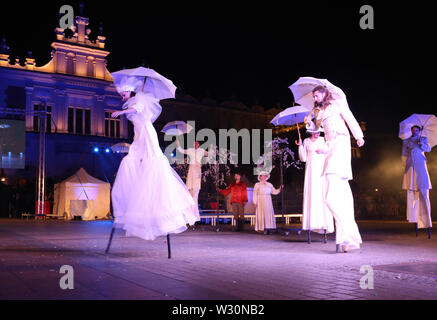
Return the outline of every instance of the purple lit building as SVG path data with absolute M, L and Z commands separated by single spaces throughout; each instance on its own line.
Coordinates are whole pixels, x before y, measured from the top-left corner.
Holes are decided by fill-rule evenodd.
M 67 37 L 63 29 L 55 28 L 56 39 L 52 44 L 52 59 L 45 65 L 37 67 L 34 58 L 27 58 L 24 66 L 16 59 L 15 64 L 11 64 L 4 38 L 1 45 L 0 64 L 0 118 L 21 119 L 25 121 L 26 135 L 26 169 L 3 169 L 10 180 L 34 177 L 36 172 L 39 137 L 39 118 L 31 113 L 45 107 L 47 111 L 46 158 L 46 176 L 54 178 L 64 178 L 76 171 L 79 167 L 83 167 L 91 174 L 103 179 L 112 180 L 120 160 L 120 155 L 104 152 L 107 148 L 128 138 L 128 122 L 126 118 L 110 119 L 110 113 L 121 108 L 121 100 L 112 82 L 112 78 L 107 68 L 106 56 L 110 53 L 105 50 L 105 37 L 100 34 L 94 42 L 89 40 L 88 18 L 77 16 L 71 37 Z M 93 152 L 94 147 L 99 147 L 99 153 Z

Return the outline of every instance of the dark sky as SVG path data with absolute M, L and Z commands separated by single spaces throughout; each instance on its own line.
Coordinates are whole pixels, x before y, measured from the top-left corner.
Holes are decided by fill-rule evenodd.
M 293 97 L 288 87 L 302 75 L 326 78 L 346 92 L 351 108 L 357 119 L 367 121 L 369 131 L 393 132 L 397 130 L 399 121 L 413 113 L 434 113 L 433 84 L 429 79 L 435 71 L 435 53 L 430 48 L 435 39 L 431 9 L 425 5 L 402 5 L 398 3 L 356 1 L 346 6 L 336 1 L 298 1 L 265 2 L 216 2 L 204 1 L 197 4 L 188 1 L 166 2 L 161 5 L 151 5 L 149 1 L 133 2 L 85 1 L 84 15 L 90 18 L 91 38 L 98 32 L 98 23 L 102 21 L 109 51 L 108 68 L 111 72 L 140 65 L 143 58 L 147 65 L 168 77 L 183 91 L 197 98 L 201 98 L 208 94 L 220 102 L 232 97 L 250 106 L 257 102 L 269 109 L 279 104 L 283 107 L 291 106 Z M 64 4 L 71 4 L 75 10 L 75 15 L 79 14 L 79 1 L 36 2 L 21 9 L 14 1 L 2 6 L 0 17 L 0 35 L 5 35 L 13 56 L 25 57 L 28 50 L 32 50 L 39 66 L 49 61 L 59 9 Z M 375 30 L 360 30 L 360 7 L 365 4 L 371 4 L 375 12 Z

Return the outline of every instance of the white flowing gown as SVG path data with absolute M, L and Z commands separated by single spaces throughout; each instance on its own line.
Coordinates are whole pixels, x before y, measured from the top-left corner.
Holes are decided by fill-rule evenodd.
M 267 182 L 259 182 L 255 184 L 253 192 L 253 202 L 256 207 L 256 216 L 255 231 L 262 231 L 265 229 L 276 229 L 276 221 L 274 214 L 274 210 L 271 195 L 276 195 L 280 193 L 280 189 L 275 189 L 271 183 Z
M 300 161 L 306 162 L 303 199 L 303 206 L 302 229 L 305 230 L 311 230 L 323 234 L 325 229 L 327 233 L 334 233 L 334 222 L 332 214 L 329 211 L 324 204 L 324 182 L 325 178 L 322 176 L 325 160 L 325 154 L 327 151 L 327 146 L 323 137 L 319 137 L 314 141 L 309 138 L 304 140 L 302 145 L 298 147 Z M 323 150 L 324 153 L 317 153 L 316 150 Z
M 156 120 L 162 110 L 158 100 L 151 95 L 139 92 L 135 97 L 131 98 L 123 105 L 123 109 L 134 108 L 137 112 L 133 114 L 128 114 L 127 118 L 134 124 L 134 139 L 127 154 L 121 162 L 112 191 L 112 200 L 115 219 L 115 223 L 126 231 L 126 236 L 136 236 L 146 240 L 152 240 L 159 236 L 166 235 L 170 233 L 179 233 L 187 230 L 186 223 L 191 225 L 200 220 L 198 208 L 184 183 L 171 166 L 160 148 L 156 131 L 152 123 Z

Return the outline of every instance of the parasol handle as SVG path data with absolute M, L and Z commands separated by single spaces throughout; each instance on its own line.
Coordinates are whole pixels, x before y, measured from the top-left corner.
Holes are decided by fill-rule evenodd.
M 296 124 L 299 138 L 299 142 L 301 139 L 301 136 L 298 123 L 297 120 L 297 115 L 295 115 L 296 120 Z M 298 142 L 296 141 L 295 140 L 295 144 L 298 145 Z

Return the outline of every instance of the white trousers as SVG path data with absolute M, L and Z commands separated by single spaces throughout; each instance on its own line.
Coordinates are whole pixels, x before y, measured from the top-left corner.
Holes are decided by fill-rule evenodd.
M 417 191 L 411 190 L 407 190 L 407 220 L 410 222 L 417 223 L 418 228 L 432 228 L 431 209 L 429 194 L 429 189 L 421 189 Z
M 341 178 L 340 175 L 334 174 L 326 174 L 325 177 L 326 186 L 325 193 L 325 203 L 329 211 L 335 219 L 336 239 L 336 244 L 347 245 L 349 249 L 359 249 L 362 241 L 354 216 L 354 202 L 348 179 Z
M 196 205 L 198 206 L 198 197 L 200 190 L 200 188 L 192 188 L 194 189 L 189 189 L 189 191 Z

